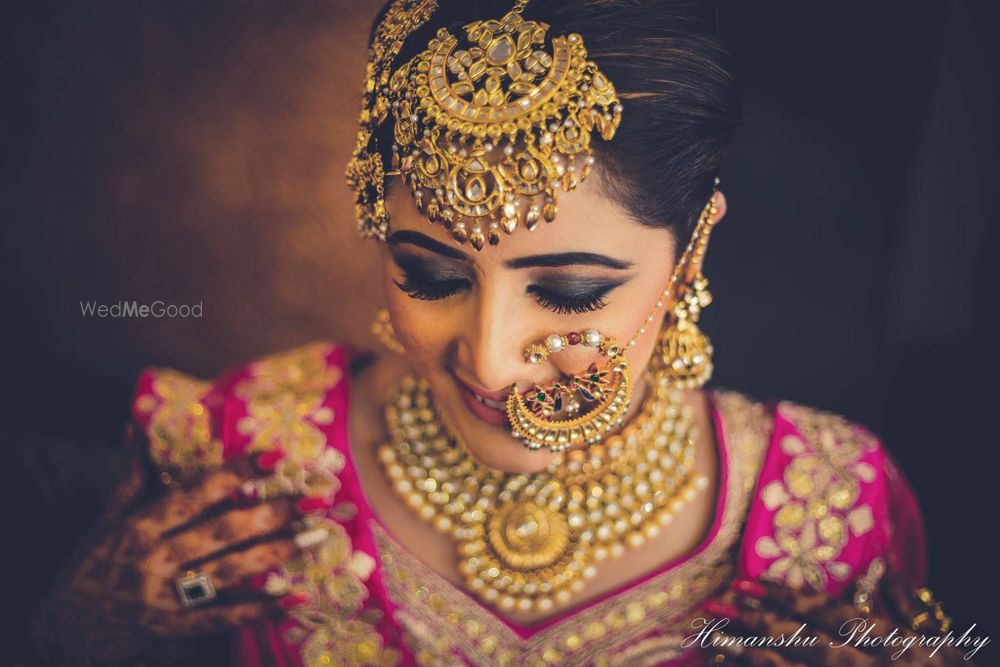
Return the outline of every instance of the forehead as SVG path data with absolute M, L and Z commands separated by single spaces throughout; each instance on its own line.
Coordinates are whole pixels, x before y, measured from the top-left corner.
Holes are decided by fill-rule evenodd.
M 389 234 L 403 230 L 418 231 L 450 247 L 460 250 L 475 260 L 477 264 L 486 265 L 528 255 L 569 252 L 591 252 L 639 263 L 644 260 L 672 256 L 673 238 L 669 230 L 641 225 L 617 202 L 602 193 L 600 170 L 595 170 L 571 192 L 557 192 L 558 212 L 553 222 L 540 221 L 535 229 L 530 231 L 522 225 L 509 234 L 501 232 L 499 245 L 488 246 L 477 252 L 470 243 L 461 244 L 454 240 L 450 232 L 440 224 L 432 223 L 418 211 L 406 186 L 399 180 L 388 190 L 386 202 L 389 219 Z

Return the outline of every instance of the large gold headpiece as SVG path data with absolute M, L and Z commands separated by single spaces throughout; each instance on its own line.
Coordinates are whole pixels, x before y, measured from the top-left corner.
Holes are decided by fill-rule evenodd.
M 548 24 L 524 19 L 521 14 L 528 0 L 519 0 L 501 20 L 477 20 L 464 26 L 465 36 L 460 40 L 441 27 L 422 53 L 393 69 L 393 62 L 407 36 L 427 21 L 437 6 L 436 1 L 396 0 L 379 25 L 371 47 L 358 142 L 347 172 L 348 183 L 356 193 L 356 211 L 362 236 L 385 240 L 388 229 L 384 181 L 387 174 L 401 173 L 420 211 L 432 222 L 443 224 L 459 243 L 471 243 L 476 250 L 499 243 L 501 230 L 510 235 L 519 225 L 533 230 L 542 218 L 551 223 L 557 212 L 556 187 L 570 192 L 588 175 L 593 159 L 590 148 L 591 133 L 596 130 L 605 141 L 613 138 L 623 112 L 613 85 L 588 58 L 581 36 L 576 34 L 547 38 Z M 386 171 L 376 142 L 376 130 L 392 113 L 394 124 L 391 173 Z

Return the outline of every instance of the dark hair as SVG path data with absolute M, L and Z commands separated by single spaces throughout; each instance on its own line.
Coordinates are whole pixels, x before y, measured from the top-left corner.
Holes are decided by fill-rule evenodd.
M 717 35 L 715 19 L 700 2 L 677 0 L 531 0 L 522 14 L 528 19 L 550 24 L 550 35 L 580 33 L 590 57 L 615 87 L 624 107 L 621 123 L 612 141 L 596 138 L 590 143 L 605 185 L 605 195 L 622 205 L 640 224 L 687 232 L 692 228 L 712 192 L 714 181 L 740 119 L 740 106 L 731 56 Z M 407 61 L 423 50 L 439 28 L 444 27 L 459 35 L 464 25 L 474 20 L 502 17 L 514 4 L 513 0 L 442 0 L 428 22 L 408 37 L 393 66 Z M 391 141 L 391 120 L 379 129 L 379 149 L 387 154 Z M 389 4 L 375 21 L 377 26 Z

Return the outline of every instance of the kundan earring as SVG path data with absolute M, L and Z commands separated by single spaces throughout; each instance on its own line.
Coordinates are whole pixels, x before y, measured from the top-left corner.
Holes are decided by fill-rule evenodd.
M 650 372 L 666 383 L 679 388 L 700 388 L 709 380 L 713 369 L 712 360 L 713 348 L 710 341 L 697 325 L 701 309 L 710 304 L 712 299 L 707 279 L 701 276 L 690 285 L 686 286 L 671 312 L 669 319 L 661 331 L 650 364 Z
M 371 332 L 381 344 L 391 351 L 402 354 L 405 350 L 396 338 L 388 310 L 384 308 L 377 311 L 371 326 Z
M 680 285 L 674 305 L 660 333 L 649 367 L 649 373 L 658 378 L 661 383 L 681 388 L 698 388 L 703 386 L 711 376 L 713 348 L 710 341 L 697 325 L 702 309 L 712 303 L 712 296 L 708 289 L 708 281 L 700 271 L 711 230 L 714 226 L 718 210 L 714 193 L 703 210 L 690 244 L 685 252 L 688 278 Z
M 607 434 L 622 424 L 632 399 L 633 379 L 625 349 L 634 347 L 661 308 L 673 297 L 673 305 L 668 323 L 659 336 L 653 358 L 647 370 L 656 384 L 679 388 L 701 387 L 708 379 L 712 370 L 712 345 L 696 324 L 702 308 L 712 302 L 707 282 L 701 272 L 701 266 L 718 210 L 714 192 L 702 211 L 691 239 L 661 296 L 642 324 L 626 345 L 593 329 L 564 335 L 552 333 L 541 342 L 533 343 L 524 350 L 525 360 L 532 364 L 544 363 L 551 355 L 580 344 L 598 349 L 609 360 L 601 370 L 593 363 L 585 373 L 573 375 L 565 382 L 558 381 L 544 387 L 537 385 L 523 395 L 515 383 L 507 400 L 507 413 L 512 435 L 532 451 L 545 447 L 554 452 L 563 451 L 578 443 L 590 446 L 601 442 Z

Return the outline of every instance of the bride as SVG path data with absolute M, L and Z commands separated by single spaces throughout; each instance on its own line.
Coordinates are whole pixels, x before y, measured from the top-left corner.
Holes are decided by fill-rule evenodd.
M 926 588 L 922 523 L 911 490 L 875 434 L 836 415 L 788 402 L 762 403 L 736 392 L 703 388 L 712 371 L 712 346 L 697 322 L 712 299 L 703 266 L 709 239 L 728 207 L 716 177 L 740 116 L 732 65 L 712 26 L 693 3 L 597 0 L 486 2 L 391 0 L 373 28 L 356 149 L 347 171 L 362 236 L 379 245 L 386 305 L 367 348 L 322 342 L 252 362 L 206 382 L 170 369 L 148 369 L 139 379 L 134 404 L 136 467 L 38 614 L 39 637 L 60 660 L 119 661 L 154 652 L 165 642 L 223 633 L 232 639 L 228 660 L 238 665 L 694 665 L 886 665 L 893 648 L 835 645 L 845 623 L 865 618 L 882 632 L 943 640 L 951 622 Z M 969 664 L 950 645 L 930 656 L 913 648 L 902 664 Z M 815 645 L 774 646 L 742 639 L 790 635 L 803 626 Z M 713 641 L 691 641 L 712 623 Z

